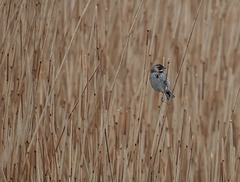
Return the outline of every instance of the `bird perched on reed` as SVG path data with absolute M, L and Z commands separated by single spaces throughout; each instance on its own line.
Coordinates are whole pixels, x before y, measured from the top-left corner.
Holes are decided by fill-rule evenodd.
M 169 101 L 170 99 L 175 97 L 169 89 L 170 82 L 168 78 L 167 77 L 166 73 L 164 71 L 165 67 L 160 64 L 157 64 L 151 68 L 150 75 L 150 82 L 152 87 L 155 91 L 165 93 L 166 96 Z

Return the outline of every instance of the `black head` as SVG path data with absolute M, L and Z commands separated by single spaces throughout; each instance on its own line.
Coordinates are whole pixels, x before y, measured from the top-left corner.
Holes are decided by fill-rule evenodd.
M 153 66 L 151 70 L 151 73 L 158 72 L 158 73 L 162 73 L 164 69 L 167 69 L 165 67 L 160 64 L 156 64 L 158 65 Z

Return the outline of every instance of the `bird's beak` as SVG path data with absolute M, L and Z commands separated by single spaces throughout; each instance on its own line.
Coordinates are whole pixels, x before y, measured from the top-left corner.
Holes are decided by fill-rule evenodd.
M 162 70 L 163 68 L 163 70 L 167 68 L 163 66 Z

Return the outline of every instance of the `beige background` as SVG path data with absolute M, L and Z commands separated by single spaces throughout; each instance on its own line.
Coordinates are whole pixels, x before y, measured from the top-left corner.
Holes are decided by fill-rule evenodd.
M 240 100 L 237 96 L 240 85 L 240 51 L 239 47 L 240 37 L 240 4 L 239 0 L 225 1 L 203 0 L 184 61 L 182 60 L 197 12 L 200 5 L 200 0 L 169 1 L 157 0 L 116 1 L 112 0 L 68 1 L 51 0 L 35 1 L 1 0 L 0 5 L 0 91 L 1 95 L 0 110 L 0 142 L 0 180 L 43 181 L 165 181 L 239 181 L 240 131 L 239 118 Z M 149 70 L 153 64 L 163 63 L 164 56 L 170 83 L 171 90 L 176 82 L 174 93 L 176 97 L 169 101 L 161 102 L 162 94 L 154 91 L 149 84 Z

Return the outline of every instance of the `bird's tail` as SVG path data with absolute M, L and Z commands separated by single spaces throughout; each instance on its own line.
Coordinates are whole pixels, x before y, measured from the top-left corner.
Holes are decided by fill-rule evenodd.
M 166 90 L 165 94 L 168 100 L 170 100 L 170 98 L 174 98 L 175 97 L 170 90 Z

